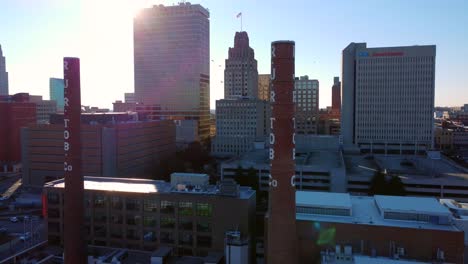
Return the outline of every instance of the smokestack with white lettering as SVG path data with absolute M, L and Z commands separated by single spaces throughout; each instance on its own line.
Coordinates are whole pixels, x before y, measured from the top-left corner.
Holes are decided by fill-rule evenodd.
M 269 157 L 271 161 L 271 173 L 269 182 L 270 188 L 268 223 L 267 256 L 267 263 L 297 263 L 297 248 L 295 200 L 295 142 L 294 144 L 295 128 L 293 95 L 295 68 L 295 43 L 292 41 L 276 41 L 271 43 L 271 91 L 270 98 L 272 105 L 272 116 L 270 122 L 271 133 L 270 136 L 270 150 Z
M 84 223 L 84 187 L 83 178 L 81 170 L 81 139 L 80 135 L 81 119 L 80 78 L 80 62 L 78 58 L 64 58 L 64 149 L 65 153 L 64 170 L 65 185 L 64 218 L 64 259 L 66 264 L 77 263 L 86 263 L 86 259 Z

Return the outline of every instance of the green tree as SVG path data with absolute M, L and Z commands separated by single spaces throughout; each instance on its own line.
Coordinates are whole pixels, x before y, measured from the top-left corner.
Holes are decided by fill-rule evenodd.
M 389 195 L 402 196 L 406 195 L 405 187 L 399 176 L 391 176 L 390 179 L 387 179 L 387 175 L 381 171 L 377 171 L 374 175 L 370 185 L 369 192 L 370 195 Z

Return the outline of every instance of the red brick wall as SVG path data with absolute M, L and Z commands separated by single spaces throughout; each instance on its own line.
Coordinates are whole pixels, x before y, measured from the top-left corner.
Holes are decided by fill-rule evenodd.
M 329 248 L 334 250 L 336 244 L 345 245 L 351 245 L 353 248 L 353 253 L 361 253 L 361 244 L 363 244 L 363 255 L 371 255 L 373 247 L 375 249 L 378 256 L 390 257 L 390 242 L 393 241 L 396 247 L 401 247 L 405 248 L 405 254 L 404 258 L 426 261 L 430 261 L 436 258 L 438 248 L 444 251 L 445 255 L 445 261 L 453 263 L 463 263 L 464 241 L 463 231 L 448 231 L 406 228 L 369 225 L 337 223 L 318 223 L 310 221 L 298 221 L 297 226 L 299 254 L 301 263 L 314 263 L 320 258 L 320 251 Z

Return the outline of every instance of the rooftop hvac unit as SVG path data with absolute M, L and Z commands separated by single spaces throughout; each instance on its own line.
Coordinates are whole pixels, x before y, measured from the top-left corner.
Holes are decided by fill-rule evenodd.
M 341 245 L 336 245 L 335 248 L 335 253 L 338 254 L 336 255 L 341 254 Z
M 352 246 L 351 246 L 347 245 L 349 246 L 344 246 L 344 253 L 347 257 L 348 256 L 352 255 Z

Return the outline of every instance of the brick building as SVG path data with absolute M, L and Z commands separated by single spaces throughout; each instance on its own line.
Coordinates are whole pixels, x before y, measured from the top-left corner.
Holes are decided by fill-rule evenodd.
M 85 194 L 85 220 L 87 244 L 92 245 L 154 251 L 161 247 L 170 247 L 175 255 L 205 256 L 210 252 L 224 252 L 226 232 L 233 231 L 239 231 L 247 239 L 252 238 L 255 228 L 256 192 L 249 187 L 241 187 L 231 181 L 223 182 L 216 186 L 212 185 L 201 185 L 197 183 L 198 187 L 189 190 L 184 187 L 193 186 L 189 183 L 183 187 L 166 182 L 150 180 L 90 177 L 85 176 L 84 180 Z M 47 198 L 47 206 L 48 214 L 47 219 L 49 244 L 56 245 L 63 245 L 63 215 L 64 181 L 61 179 L 45 184 L 44 193 Z M 251 243 L 250 248 L 252 253 L 254 248 Z
M 4 96 L 0 97 L 0 163 L 16 163 L 21 161 L 20 128 L 36 122 L 36 104 L 29 102 L 29 94 L 25 93 L 21 93 L 10 96 Z
M 146 177 L 150 176 L 153 168 L 162 158 L 167 157 L 175 153 L 175 126 L 171 120 L 163 121 L 140 122 L 132 121 L 116 123 L 101 124 L 96 122 L 89 124 L 82 124 L 82 169 L 84 175 L 112 177 Z M 64 158 L 63 141 L 63 124 L 50 124 L 46 125 L 32 125 L 22 130 L 22 136 L 23 185 L 42 186 L 45 182 L 63 177 L 63 162 Z

